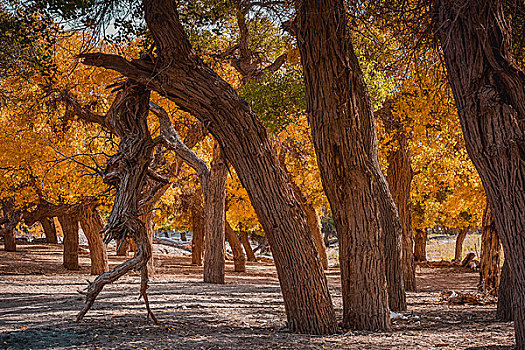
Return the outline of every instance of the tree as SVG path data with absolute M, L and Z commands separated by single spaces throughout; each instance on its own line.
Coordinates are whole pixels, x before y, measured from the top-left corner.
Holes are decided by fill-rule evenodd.
M 343 326 L 350 328 L 378 330 L 390 328 L 389 299 L 392 310 L 406 310 L 406 305 L 401 266 L 401 228 L 396 208 L 388 190 L 388 186 L 379 166 L 377 138 L 370 101 L 359 65 L 349 38 L 343 1 L 318 1 L 296 1 L 297 16 L 295 25 L 305 80 L 307 108 L 324 188 L 330 202 L 339 239 L 341 275 L 343 287 Z M 384 253 L 393 258 L 384 260 Z M 385 264 L 389 264 L 387 276 Z M 388 276 L 388 289 L 386 282 Z
M 108 260 L 106 251 L 106 247 L 103 242 L 101 234 L 105 225 L 98 209 L 97 208 L 98 203 L 94 202 L 81 206 L 79 209 L 79 221 L 83 231 L 88 241 L 91 261 L 91 275 L 99 275 L 109 270 Z
M 435 11 L 434 20 L 436 30 L 435 34 L 440 41 L 451 87 L 455 98 L 467 150 L 481 177 L 503 246 L 513 280 L 513 299 L 517 306 L 513 311 L 517 348 L 525 348 L 525 241 L 525 221 L 522 214 L 525 209 L 525 173 L 522 165 L 523 129 L 519 121 L 525 117 L 525 93 L 523 89 L 525 85 L 525 74 L 516 65 L 512 57 L 511 30 L 503 11 L 503 3 L 497 0 L 489 1 L 475 1 L 437 0 L 433 2 Z
M 480 281 L 478 287 L 479 290 L 497 296 L 500 279 L 500 243 L 498 233 L 495 227 L 493 217 L 489 207 L 486 206 L 483 218 L 482 234 L 481 241 L 480 266 Z

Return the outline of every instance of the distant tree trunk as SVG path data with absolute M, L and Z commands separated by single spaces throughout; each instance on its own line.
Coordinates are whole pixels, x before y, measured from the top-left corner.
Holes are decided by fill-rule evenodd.
M 427 261 L 426 252 L 427 237 L 428 233 L 427 234 L 427 229 L 416 229 L 415 232 L 414 256 L 416 262 L 417 261 L 421 262 L 423 261 Z
M 64 215 L 58 216 L 58 219 L 60 223 L 64 237 L 63 242 L 64 249 L 63 256 L 63 264 L 66 269 L 71 270 L 78 270 L 79 268 L 78 251 L 79 247 L 78 220 L 76 215 L 69 213 Z
M 257 261 L 255 254 L 250 244 L 249 239 L 247 232 L 248 231 L 242 230 L 239 231 L 240 235 L 242 244 L 246 253 L 247 258 L 249 262 L 253 262 Z
M 4 202 L 0 202 L 3 213 L 6 218 L 3 223 L 4 227 L 0 229 L 0 236 L 4 236 L 4 250 L 8 252 L 16 252 L 16 243 L 15 230 L 21 218 L 20 212 L 16 211 L 12 199 Z
M 3 234 L 4 238 L 4 250 L 8 252 L 15 252 L 16 250 L 16 245 L 15 230 L 12 228 L 8 228 L 6 229 L 5 229 Z
M 496 316 L 498 320 L 505 321 L 513 321 L 513 283 L 509 265 L 506 258 L 501 271 L 501 276 L 498 291 L 498 296 L 497 311 Z M 520 307 L 517 303 L 515 307 Z
M 482 292 L 486 292 L 496 296 L 498 295 L 498 289 L 500 281 L 500 244 L 499 237 L 497 232 L 492 214 L 488 205 L 487 205 L 484 212 L 482 227 L 481 247 L 480 260 L 480 275 L 479 290 Z
M 181 231 L 180 233 L 180 237 L 181 241 L 186 242 L 187 240 L 187 238 L 186 231 Z
M 228 241 L 232 249 L 234 264 L 234 272 L 245 272 L 246 268 L 245 264 L 246 260 L 243 249 L 242 245 L 237 235 L 228 222 L 227 220 L 225 223 L 225 234 Z
M 40 220 L 42 227 L 43 228 L 47 244 L 48 243 L 54 243 L 54 244 L 58 243 L 57 234 L 55 225 L 54 221 L 52 217 L 45 217 Z
M 224 284 L 225 268 L 225 213 L 226 185 L 228 170 L 226 162 L 219 145 L 215 143 L 209 178 L 206 186 L 205 203 L 205 233 L 206 247 L 204 255 L 204 283 Z
M 448 78 L 456 103 L 467 151 L 481 178 L 504 250 L 505 258 L 508 263 L 513 283 L 513 315 L 516 339 L 516 348 L 525 350 L 525 168 L 524 164 L 525 104 L 525 73 L 517 66 L 513 57 L 511 21 L 504 12 L 505 2 L 500 0 L 434 0 L 434 16 L 436 35 L 440 42 L 448 74 Z
M 86 205 L 81 208 L 79 217 L 80 219 L 80 224 L 85 235 L 88 241 L 91 263 L 91 275 L 99 275 L 109 270 L 108 260 L 106 250 L 106 246 L 103 242 L 101 233 L 104 227 L 104 223 L 99 211 L 94 205 Z
M 193 234 L 192 243 L 192 263 L 198 266 L 202 266 L 202 260 L 204 240 L 204 221 L 202 209 L 193 208 L 191 211 L 191 221 Z
M 463 228 L 459 230 L 459 231 L 456 238 L 455 249 L 455 256 L 454 261 L 457 262 L 461 262 L 462 258 L 463 243 L 466 237 L 468 230 L 468 228 Z
M 378 143 L 370 99 L 358 61 L 351 43 L 348 27 L 349 20 L 345 14 L 344 2 L 340 0 L 296 0 L 296 31 L 305 81 L 308 115 L 323 185 L 331 206 L 339 239 L 343 305 L 343 328 L 381 330 L 390 330 L 389 293 L 395 306 L 406 305 L 401 263 L 401 241 L 402 231 L 397 212 L 378 162 Z M 388 263 L 388 279 L 386 269 Z M 390 249 L 386 251 L 387 243 Z
M 116 255 L 119 256 L 127 256 L 129 249 L 129 239 L 125 238 L 127 239 L 122 240 L 118 240 L 116 243 Z

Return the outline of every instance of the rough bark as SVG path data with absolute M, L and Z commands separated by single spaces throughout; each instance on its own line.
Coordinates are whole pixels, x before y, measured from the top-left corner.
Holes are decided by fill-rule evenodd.
M 416 286 L 414 252 L 414 237 L 412 229 L 412 220 L 410 206 L 410 200 L 411 184 L 413 176 L 411 165 L 411 160 L 410 149 L 406 133 L 402 122 L 394 117 L 392 110 L 393 106 L 391 101 L 386 101 L 378 114 L 382 121 L 386 131 L 392 134 L 393 140 L 391 145 L 392 149 L 387 156 L 388 167 L 386 179 L 395 204 L 398 210 L 402 231 L 402 261 L 404 285 L 406 291 L 416 291 Z
M 435 0 L 435 16 L 436 34 L 441 44 L 449 80 L 456 103 L 467 151 L 481 178 L 503 247 L 513 281 L 513 298 L 515 305 L 513 314 L 517 349 L 525 348 L 525 215 L 525 168 L 522 164 L 525 160 L 525 135 L 524 131 L 525 109 L 525 73 L 517 67 L 512 56 L 511 31 L 504 14 L 502 0 L 472 0 L 467 2 L 459 0 Z
M 48 243 L 58 244 L 57 234 L 54 219 L 51 217 L 45 217 L 40 220 L 45 236 L 47 244 Z
M 362 73 L 350 40 L 343 0 L 296 0 L 296 31 L 305 81 L 307 109 L 324 189 L 330 203 L 339 239 L 343 305 L 343 328 L 378 330 L 390 330 L 389 293 L 396 308 L 401 307 L 404 302 L 404 291 L 401 264 L 401 228 L 394 204 L 378 162 L 378 145 L 371 104 Z M 390 245 L 391 251 L 385 252 L 385 242 Z M 388 284 L 385 264 L 389 265 Z M 386 263 L 385 256 L 393 258 Z
M 204 231 L 205 229 L 204 224 L 204 220 L 202 208 L 193 208 L 191 211 L 191 222 L 193 235 L 192 242 L 192 263 L 198 266 L 202 266 L 202 260 L 204 244 Z
M 427 261 L 426 253 L 426 249 L 427 239 L 428 234 L 426 229 L 415 229 L 415 234 L 414 255 L 415 261 L 424 262 L 422 261 Z
M 7 252 L 15 252 L 16 250 L 16 245 L 15 230 L 12 228 L 8 228 L 3 230 L 4 244 L 4 250 Z
M 234 272 L 246 272 L 246 263 L 245 265 L 246 260 L 241 242 L 240 242 L 239 238 L 228 222 L 226 220 L 225 225 L 225 234 L 228 241 L 232 249 L 234 264 Z
M 206 186 L 205 205 L 205 233 L 206 247 L 204 257 L 204 282 L 218 284 L 224 284 L 225 252 L 225 218 L 226 183 L 228 171 L 227 165 L 219 145 L 216 143 L 214 147 L 211 169 L 209 180 Z
M 78 270 L 79 268 L 78 252 L 79 246 L 78 219 L 76 215 L 72 213 L 68 213 L 57 217 L 61 226 L 63 234 L 63 265 L 66 269 L 71 270 Z
M 513 300 L 513 284 L 509 266 L 506 259 L 505 260 L 501 272 L 501 276 L 498 291 L 498 299 L 496 317 L 498 320 L 505 321 L 513 321 L 513 307 L 514 309 Z
M 461 262 L 462 258 L 463 243 L 466 237 L 468 230 L 467 228 L 463 228 L 461 229 L 460 229 L 457 235 L 455 245 L 455 254 L 454 261 L 457 262 Z
M 483 216 L 481 244 L 480 263 L 480 280 L 478 288 L 481 292 L 489 293 L 497 297 L 500 278 L 500 242 L 497 230 L 496 230 L 493 217 L 488 205 L 485 209 Z
M 240 235 L 242 244 L 246 253 L 247 258 L 249 262 L 253 262 L 257 261 L 254 251 L 251 246 L 249 240 L 248 234 L 246 230 L 241 230 L 239 231 Z
M 88 242 L 90 254 L 91 266 L 90 270 L 92 275 L 99 275 L 109 270 L 108 260 L 106 250 L 106 246 L 103 242 L 101 233 L 104 227 L 104 223 L 99 211 L 98 210 L 95 205 L 88 205 L 80 207 L 79 214 L 80 224 Z

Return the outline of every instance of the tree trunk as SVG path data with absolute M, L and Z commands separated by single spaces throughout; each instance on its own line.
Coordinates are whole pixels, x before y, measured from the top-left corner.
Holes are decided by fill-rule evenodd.
M 63 241 L 64 250 L 63 253 L 63 265 L 66 269 L 71 270 L 78 270 L 79 268 L 78 252 L 79 246 L 78 221 L 77 216 L 71 213 L 67 213 L 69 214 L 58 216 L 58 217 L 62 230 L 64 236 Z
M 113 69 L 144 84 L 175 102 L 179 108 L 192 114 L 205 124 L 208 129 L 224 150 L 226 158 L 233 166 L 248 194 L 251 202 L 265 231 L 271 246 L 281 286 L 289 328 L 303 333 L 324 334 L 335 332 L 337 325 L 327 283 L 306 218 L 289 187 L 286 175 L 279 166 L 275 153 L 271 147 L 266 130 L 250 108 L 238 95 L 232 87 L 202 62 L 193 49 L 179 20 L 176 0 L 144 0 L 146 21 L 156 45 L 158 57 L 135 61 L 135 65 L 118 56 L 94 53 L 83 55 L 84 63 Z
M 330 203 L 339 239 L 343 305 L 343 327 L 353 329 L 390 330 L 389 293 L 393 298 L 393 304 L 404 303 L 404 292 L 401 263 L 401 228 L 397 212 L 378 162 L 378 143 L 370 100 L 359 65 L 352 46 L 347 25 L 348 21 L 342 0 L 296 0 L 296 30 L 306 88 L 306 99 L 310 125 L 324 189 Z M 388 267 L 388 286 L 385 263 Z M 390 249 L 385 252 L 387 243 Z
M 48 243 L 50 243 L 57 244 L 58 242 L 55 224 L 53 218 L 51 217 L 45 217 L 40 220 L 45 236 L 47 244 Z
M 428 237 L 427 229 L 415 229 L 415 234 L 414 255 L 415 261 L 424 262 L 422 261 L 427 261 L 426 253 L 427 235 Z
M 326 249 L 323 238 L 321 233 L 317 215 L 315 210 L 311 204 L 307 203 L 302 204 L 303 211 L 304 211 L 308 221 L 308 224 L 312 233 L 316 247 L 318 253 L 322 263 L 324 270 L 328 269 L 328 259 Z
M 247 232 L 248 231 L 242 230 L 239 231 L 240 235 L 242 244 L 246 253 L 247 258 L 249 262 L 253 262 L 257 261 L 255 254 L 250 244 L 249 239 Z
M 108 260 L 106 250 L 106 246 L 103 242 L 101 233 L 104 227 L 104 223 L 99 211 L 94 205 L 85 205 L 80 211 L 80 224 L 85 235 L 88 241 L 91 263 L 91 275 L 99 275 L 109 270 Z
M 193 234 L 192 243 L 192 264 L 199 266 L 203 265 L 202 264 L 202 260 L 204 240 L 204 221 L 202 209 L 198 209 L 192 208 L 191 213 L 192 216 L 191 221 Z
M 455 256 L 454 261 L 457 262 L 461 262 L 462 258 L 463 243 L 466 237 L 468 230 L 468 228 L 463 228 L 459 230 L 459 231 L 456 238 L 455 249 Z
M 119 256 L 127 256 L 129 249 L 129 239 L 125 238 L 127 239 L 122 240 L 118 240 L 116 243 L 116 255 Z
M 498 289 L 500 281 L 500 243 L 498 234 L 494 223 L 494 219 L 488 205 L 486 206 L 483 217 L 480 260 L 480 280 L 478 288 L 482 292 L 489 293 L 495 296 L 498 296 Z
M 187 238 L 186 231 L 181 231 L 180 234 L 180 240 L 184 242 L 188 241 L 187 240 Z
M 8 228 L 6 229 L 5 229 L 3 234 L 4 240 L 4 250 L 7 252 L 15 252 L 16 250 L 16 245 L 15 230 L 12 228 Z
M 503 5 L 501 0 L 435 0 L 435 16 L 436 34 L 441 44 L 448 73 L 448 77 L 456 103 L 467 151 L 480 176 L 487 195 L 487 199 L 495 220 L 497 230 L 503 245 L 505 257 L 508 262 L 513 282 L 513 298 L 515 305 L 513 314 L 517 348 L 521 349 L 525 348 L 525 218 L 525 183 L 524 150 L 525 90 L 525 73 L 516 66 L 512 56 L 511 30 L 503 12 Z
M 142 210 L 143 214 L 139 216 L 139 219 L 145 224 L 148 241 L 150 242 L 152 254 L 148 262 L 148 271 L 151 276 L 154 272 L 154 266 L 153 243 L 153 239 L 155 228 L 155 224 L 154 220 L 155 216 L 155 212 L 154 208 L 157 201 L 152 199 L 148 203 L 143 206 Z
M 501 276 L 498 291 L 498 296 L 497 311 L 496 316 L 498 320 L 505 321 L 513 321 L 513 307 L 514 309 L 512 291 L 513 293 L 513 285 L 512 278 L 510 274 L 510 269 L 506 259 L 505 260 L 501 272 Z
M 242 245 L 237 235 L 228 222 L 227 220 L 225 223 L 225 234 L 228 241 L 232 250 L 234 262 L 234 272 L 245 272 L 246 268 L 245 264 L 246 260 L 242 246 Z
M 204 255 L 204 283 L 224 284 L 225 268 L 225 213 L 226 185 L 228 170 L 224 156 L 219 145 L 215 143 L 209 178 L 205 190 L 205 231 L 206 249 Z

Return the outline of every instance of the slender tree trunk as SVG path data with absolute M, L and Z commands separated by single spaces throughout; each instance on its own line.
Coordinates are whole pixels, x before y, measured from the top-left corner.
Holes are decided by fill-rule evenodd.
M 506 259 L 505 260 L 501 272 L 500 285 L 499 283 L 498 296 L 497 311 L 496 316 L 498 320 L 505 321 L 513 321 L 513 307 L 514 309 L 513 300 L 513 286 L 512 277 L 510 273 L 510 269 Z
M 330 202 L 339 239 L 343 305 L 343 327 L 355 329 L 384 330 L 390 329 L 389 293 L 392 297 L 395 308 L 404 306 L 404 292 L 401 263 L 401 227 L 396 209 L 378 162 L 378 144 L 370 100 L 359 65 L 352 46 L 347 25 L 343 0 L 296 0 L 296 30 L 306 88 L 306 100 L 313 139 L 325 192 Z M 387 280 L 385 263 L 388 267 L 388 286 Z
M 106 246 L 103 242 L 101 233 L 104 227 L 104 222 L 97 208 L 92 205 L 85 205 L 80 211 L 80 224 L 85 235 L 88 241 L 91 263 L 91 275 L 99 275 L 109 270 L 108 260 L 106 250 Z
M 225 223 L 225 234 L 228 241 L 232 250 L 234 262 L 234 272 L 245 272 L 246 268 L 245 264 L 246 260 L 243 249 L 242 245 L 237 235 L 228 222 L 227 220 Z
M 500 243 L 498 234 L 494 223 L 494 219 L 488 205 L 485 209 L 483 217 L 480 260 L 480 275 L 479 290 L 496 296 L 498 295 L 498 289 L 500 281 Z
M 516 338 L 516 348 L 525 349 L 525 233 L 525 190 L 524 143 L 525 127 L 523 123 L 525 119 L 525 73 L 517 67 L 512 57 L 511 36 L 511 29 L 503 12 L 503 2 L 499 0 L 435 0 L 434 21 L 437 29 L 436 34 L 441 43 L 449 80 L 456 103 L 465 141 L 466 148 L 473 163 L 479 172 L 504 250 L 505 258 L 509 265 L 513 283 L 513 315 Z
M 204 239 L 204 221 L 202 209 L 195 209 L 195 208 L 191 210 L 192 217 L 191 220 L 193 234 L 192 243 L 192 263 L 198 266 L 202 266 L 202 262 Z
M 456 238 L 455 249 L 455 256 L 454 261 L 457 262 L 461 262 L 462 258 L 463 243 L 466 237 L 468 230 L 468 228 L 463 228 L 459 230 L 459 231 Z
M 142 209 L 143 214 L 139 216 L 139 219 L 145 224 L 147 236 L 148 240 L 150 244 L 152 253 L 147 265 L 149 274 L 152 275 L 154 274 L 154 266 L 153 243 L 153 239 L 155 228 L 155 224 L 154 220 L 155 216 L 155 212 L 154 208 L 155 208 L 156 201 L 150 199 L 150 202 L 144 205 Z
M 68 213 L 57 217 L 60 223 L 62 230 L 64 236 L 63 241 L 64 250 L 63 255 L 63 264 L 66 269 L 71 270 L 79 270 L 79 258 L 78 253 L 79 245 L 78 224 L 78 220 L 75 214 Z
M 315 210 L 311 204 L 307 203 L 303 203 L 302 207 L 308 220 L 308 224 L 312 233 L 316 247 L 318 253 L 322 263 L 324 270 L 328 269 L 328 259 L 326 249 L 323 238 L 321 233 L 317 215 Z
M 225 160 L 219 145 L 216 143 L 214 147 L 213 159 L 211 165 L 211 169 L 207 185 L 205 189 L 206 193 L 205 198 L 205 232 L 206 248 L 204 256 L 204 282 L 218 284 L 224 284 L 225 268 L 225 213 L 226 185 L 228 170 Z
M 247 232 L 248 231 L 242 230 L 239 231 L 241 239 L 241 240 L 249 262 L 253 262 L 257 261 L 255 254 L 250 244 L 249 239 Z
M 420 261 L 418 262 L 427 261 L 426 253 L 427 235 L 428 237 L 427 229 L 415 229 L 415 234 L 414 255 L 415 261 Z
M 3 234 L 4 238 L 4 250 L 7 252 L 15 252 L 16 250 L 16 245 L 15 230 L 12 228 L 8 228 L 6 229 L 5 229 Z
M 52 217 L 45 217 L 40 220 L 45 235 L 46 241 L 46 242 L 55 244 L 58 243 L 56 229 L 54 221 Z
M 129 239 L 125 238 L 127 239 L 122 240 L 118 240 L 116 243 L 116 255 L 119 256 L 127 256 L 129 249 Z

